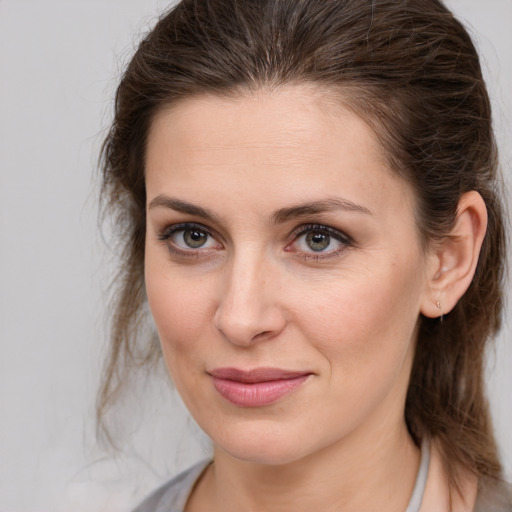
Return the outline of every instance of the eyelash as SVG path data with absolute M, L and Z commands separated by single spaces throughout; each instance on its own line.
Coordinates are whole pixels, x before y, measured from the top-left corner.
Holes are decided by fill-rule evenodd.
M 347 248 L 354 246 L 354 242 L 352 238 L 344 233 L 327 225 L 319 224 L 309 224 L 300 226 L 293 231 L 293 241 L 287 246 L 286 250 L 292 245 L 298 242 L 299 238 L 310 233 L 316 233 L 326 235 L 342 244 L 341 248 L 324 252 L 323 251 L 315 252 L 301 252 L 297 254 L 297 256 L 307 261 L 319 261 L 335 257 L 339 257 Z
M 340 243 L 342 247 L 336 250 L 324 251 L 297 251 L 297 256 L 306 261 L 319 261 L 335 257 L 337 257 L 349 247 L 353 246 L 354 242 L 352 238 L 344 233 L 329 226 L 321 224 L 308 224 L 297 227 L 291 234 L 292 240 L 285 248 L 286 253 L 294 251 L 291 247 L 299 241 L 301 237 L 311 233 L 326 235 Z M 186 249 L 182 249 L 175 244 L 171 239 L 177 233 L 196 230 L 205 234 L 209 237 L 216 238 L 211 229 L 199 223 L 192 223 L 188 222 L 168 226 L 159 233 L 158 238 L 161 242 L 164 242 L 169 251 L 183 258 L 189 258 L 198 259 L 201 253 L 210 252 L 211 248 Z
M 215 239 L 215 237 L 210 229 L 203 225 L 198 223 L 181 223 L 168 226 L 158 235 L 158 239 L 162 242 L 164 242 L 169 251 L 183 258 L 191 258 L 196 259 L 200 257 L 200 251 L 204 252 L 209 249 L 200 249 L 194 250 L 193 248 L 187 249 L 182 249 L 175 244 L 171 239 L 177 233 L 196 230 L 206 234 L 207 236 Z

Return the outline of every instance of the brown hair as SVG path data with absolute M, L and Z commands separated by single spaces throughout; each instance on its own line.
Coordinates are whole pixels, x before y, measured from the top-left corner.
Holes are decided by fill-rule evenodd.
M 406 422 L 415 440 L 427 434 L 438 439 L 452 478 L 456 480 L 456 468 L 462 466 L 481 476 L 500 477 L 501 470 L 484 392 L 483 369 L 486 343 L 499 327 L 502 304 L 505 240 L 498 186 L 496 147 L 492 130 L 490 104 L 475 48 L 465 29 L 438 0 L 183 0 L 163 16 L 141 43 L 126 70 L 116 93 L 114 121 L 102 149 L 103 196 L 115 217 L 122 243 L 122 267 L 116 280 L 117 292 L 111 332 L 111 347 L 98 400 L 98 420 L 118 394 L 131 367 L 149 364 L 161 355 L 157 344 L 140 337 L 145 301 L 144 278 L 145 198 L 144 166 L 146 139 L 152 119 L 162 108 L 189 96 L 201 94 L 229 95 L 266 86 L 311 83 L 339 91 L 345 103 L 373 127 L 393 168 L 413 186 L 417 196 L 417 222 L 423 243 L 444 237 L 452 226 L 461 194 L 476 189 L 485 201 L 490 219 L 474 280 L 453 311 L 441 321 L 422 317 L 405 409 Z

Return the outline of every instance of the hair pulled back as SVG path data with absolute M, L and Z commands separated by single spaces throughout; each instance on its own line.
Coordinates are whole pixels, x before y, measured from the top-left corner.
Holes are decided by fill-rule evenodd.
M 373 128 L 393 169 L 414 188 L 417 199 L 417 225 L 423 244 L 444 238 L 452 227 L 461 194 L 475 189 L 482 195 L 488 210 L 488 227 L 473 283 L 457 305 L 442 321 L 421 317 L 414 363 L 405 408 L 405 419 L 415 440 L 427 434 L 438 439 L 452 478 L 461 465 L 482 476 L 499 477 L 501 471 L 484 393 L 483 374 L 486 343 L 500 326 L 505 239 L 498 186 L 496 147 L 492 130 L 490 105 L 476 50 L 467 32 L 439 0 L 183 0 L 164 15 L 141 43 L 124 74 L 116 94 L 114 121 L 102 149 L 103 197 L 114 216 L 122 244 L 122 268 L 116 280 L 117 292 L 111 335 L 111 346 L 98 401 L 98 419 L 118 394 L 129 367 L 149 364 L 161 355 L 159 347 L 140 336 L 146 298 L 144 288 L 145 189 L 144 174 L 146 138 L 153 118 L 161 109 L 194 95 L 207 94 L 227 96 L 269 87 L 309 83 L 339 91 L 341 100 Z

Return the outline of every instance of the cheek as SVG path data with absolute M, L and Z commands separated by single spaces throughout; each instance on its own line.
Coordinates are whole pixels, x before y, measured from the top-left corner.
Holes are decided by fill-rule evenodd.
M 145 275 L 147 296 L 150 308 L 160 339 L 165 358 L 171 371 L 173 361 L 184 356 L 192 357 L 198 353 L 195 349 L 204 330 L 209 327 L 209 320 L 214 309 L 214 303 L 209 292 L 207 282 L 199 279 L 192 281 L 186 277 L 182 279 L 174 273 L 159 270 L 167 266 L 153 260 L 149 255 L 146 260 L 146 268 Z
M 331 367 L 341 368 L 344 375 L 351 374 L 356 382 L 369 372 L 381 372 L 382 368 L 397 368 L 405 356 L 411 342 L 419 313 L 419 299 L 421 292 L 421 285 L 415 265 L 411 265 L 416 259 L 412 257 L 403 261 L 403 265 L 395 264 L 378 267 L 374 266 L 371 271 L 353 272 L 342 279 L 332 279 L 321 292 L 295 294 L 302 300 L 295 308 L 303 312 L 297 315 L 301 320 L 302 330 L 308 332 L 308 338 L 314 341 L 316 347 L 329 361 Z

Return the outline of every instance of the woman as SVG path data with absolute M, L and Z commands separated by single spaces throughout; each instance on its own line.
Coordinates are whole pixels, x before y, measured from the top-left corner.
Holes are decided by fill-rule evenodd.
M 483 360 L 486 343 L 499 327 L 502 298 L 504 235 L 496 172 L 497 162 L 489 101 L 474 46 L 464 29 L 438 0 L 365 2 L 360 0 L 184 0 L 165 15 L 141 44 L 126 71 L 117 92 L 115 118 L 103 150 L 104 194 L 117 214 L 126 245 L 110 356 L 99 401 L 100 417 L 123 381 L 118 365 L 135 357 L 135 342 L 147 299 L 160 340 L 161 350 L 148 342 L 141 356 L 146 364 L 162 353 L 176 388 L 198 424 L 212 439 L 215 455 L 154 492 L 136 511 L 324 510 L 347 511 L 511 511 L 512 501 L 504 484 L 483 388 Z

